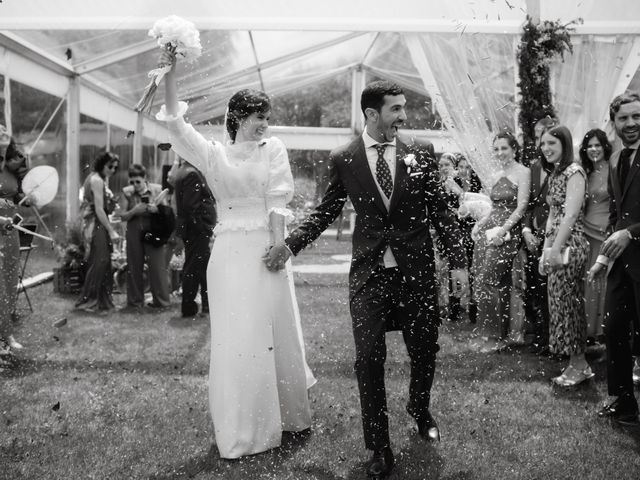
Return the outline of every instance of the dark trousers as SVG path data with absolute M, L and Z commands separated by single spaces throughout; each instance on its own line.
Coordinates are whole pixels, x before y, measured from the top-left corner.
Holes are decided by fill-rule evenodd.
M 198 313 L 198 306 L 195 299 L 199 289 L 201 298 L 203 312 L 209 312 L 207 289 L 206 270 L 210 255 L 210 246 L 209 248 L 210 237 L 203 235 L 195 235 L 184 238 L 184 262 L 182 278 L 182 301 L 181 308 L 183 316 L 191 316 Z
M 407 411 L 419 422 L 429 410 L 430 393 L 435 371 L 439 320 L 435 294 L 429 304 L 407 284 L 398 268 L 387 269 L 379 266 L 368 281 L 353 297 L 350 304 L 356 353 L 355 370 L 357 377 L 360 396 L 365 445 L 368 449 L 377 450 L 390 445 L 384 375 L 384 365 L 386 358 L 385 333 L 392 325 L 401 329 L 410 359 L 411 371 Z
M 612 268 L 608 275 L 605 302 L 605 326 L 604 331 L 606 339 L 608 386 L 608 395 L 619 396 L 625 394 L 633 395 L 634 390 L 632 378 L 633 362 L 632 355 L 640 355 L 640 283 L 633 280 L 629 275 L 621 258 L 618 258 L 614 263 Z
M 128 222 L 126 231 L 127 277 L 127 304 L 141 307 L 144 306 L 144 264 L 148 265 L 148 276 L 154 305 L 165 307 L 170 305 L 170 293 L 166 245 L 156 247 L 142 241 L 143 225 L 139 219 L 135 218 Z
M 544 347 L 548 346 L 549 342 L 549 314 L 547 284 L 547 277 L 539 274 L 538 266 L 540 257 L 542 253 L 542 243 L 534 253 L 527 251 L 526 249 L 527 259 L 525 266 L 526 284 L 526 289 L 524 293 L 525 315 L 529 324 L 528 333 L 534 333 L 534 344 Z

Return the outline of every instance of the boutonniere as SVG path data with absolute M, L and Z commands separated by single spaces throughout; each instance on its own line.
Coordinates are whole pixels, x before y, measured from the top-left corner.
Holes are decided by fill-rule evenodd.
M 416 159 L 415 154 L 407 154 L 403 159 L 404 164 L 407 166 L 407 174 L 411 175 L 413 174 L 417 174 L 421 173 L 419 170 L 419 165 Z

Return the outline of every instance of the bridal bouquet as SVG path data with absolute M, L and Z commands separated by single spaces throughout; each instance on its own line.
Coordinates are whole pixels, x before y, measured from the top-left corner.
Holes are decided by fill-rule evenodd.
M 160 47 L 189 62 L 198 58 L 201 54 L 202 49 L 200 41 L 200 35 L 194 24 L 184 19 L 174 15 L 158 20 L 149 31 L 148 35 L 157 39 L 157 42 Z M 140 112 L 149 108 L 156 92 L 157 88 L 165 74 L 169 72 L 171 65 L 159 65 L 158 68 L 152 70 L 147 74 L 151 80 L 146 87 L 142 97 L 135 107 L 135 111 Z

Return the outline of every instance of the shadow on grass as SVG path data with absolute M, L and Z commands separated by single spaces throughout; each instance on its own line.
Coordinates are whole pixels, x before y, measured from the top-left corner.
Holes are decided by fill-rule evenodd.
M 313 432 L 309 429 L 302 432 L 283 432 L 281 446 L 266 452 L 237 459 L 224 459 L 219 456 L 216 445 L 212 444 L 208 452 L 189 458 L 183 463 L 163 469 L 164 471 L 149 476 L 148 479 L 165 480 L 185 478 L 192 478 L 201 474 L 211 474 L 222 475 L 222 478 L 237 479 L 248 479 L 257 478 L 261 475 L 284 470 L 287 462 L 295 453 L 304 448 Z M 330 479 L 338 478 L 332 475 L 330 476 L 313 476 L 308 478 Z M 295 469 L 307 473 L 311 473 L 307 470 Z

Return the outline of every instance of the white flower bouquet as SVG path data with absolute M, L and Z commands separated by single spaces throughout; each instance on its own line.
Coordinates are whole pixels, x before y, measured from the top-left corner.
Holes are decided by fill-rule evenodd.
M 177 56 L 181 57 L 188 62 L 195 60 L 201 55 L 202 50 L 199 32 L 193 23 L 174 15 L 157 20 L 149 31 L 148 35 L 157 39 L 158 45 L 163 49 L 165 49 Z M 169 72 L 171 65 L 159 65 L 158 68 L 152 70 L 147 74 L 151 80 L 146 87 L 142 97 L 135 107 L 135 111 L 140 112 L 150 108 L 151 103 L 159 85 L 165 74 Z

